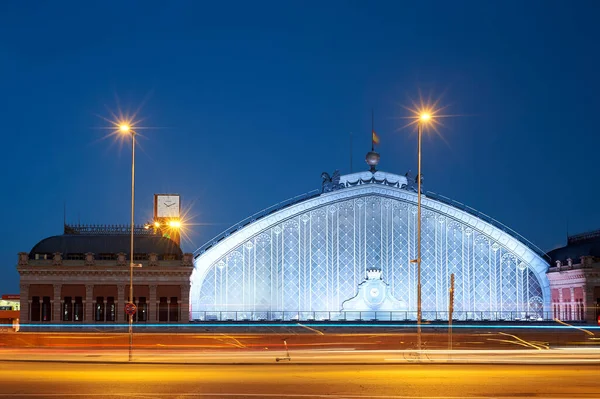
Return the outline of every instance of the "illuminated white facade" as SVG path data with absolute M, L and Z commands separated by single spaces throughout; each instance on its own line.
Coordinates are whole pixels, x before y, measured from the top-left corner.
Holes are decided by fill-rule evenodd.
M 190 292 L 192 318 L 205 320 L 345 318 L 343 303 L 357 297 L 359 285 L 365 281 L 368 270 L 378 269 L 391 297 L 387 303 L 396 303 L 401 314 L 390 316 L 399 319 L 415 319 L 417 306 L 417 264 L 411 262 L 417 254 L 417 194 L 404 176 L 380 172 L 362 172 L 341 177 L 321 193 L 315 193 L 300 201 L 287 203 L 240 224 L 196 252 Z M 549 310 L 550 294 L 546 272 L 548 265 L 535 248 L 515 233 L 489 218 L 436 196 L 423 194 L 422 199 L 422 294 L 423 318 L 430 319 L 447 317 L 450 274 L 455 273 L 455 312 L 471 319 L 502 318 L 508 312 L 515 318 L 539 318 Z M 370 310 L 379 310 L 374 304 Z

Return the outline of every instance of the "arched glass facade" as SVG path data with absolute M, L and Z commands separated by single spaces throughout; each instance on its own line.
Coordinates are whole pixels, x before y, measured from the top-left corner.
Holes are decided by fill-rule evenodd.
M 367 269 L 378 269 L 392 296 L 406 305 L 403 314 L 393 315 L 398 319 L 416 319 L 417 297 L 417 264 L 411 262 L 417 254 L 417 219 L 416 194 L 397 181 L 392 184 L 374 181 L 352 186 L 347 178 L 344 187 L 285 208 L 253 222 L 226 237 L 196 258 L 191 290 L 192 319 L 305 319 L 326 312 L 321 318 L 340 318 L 343 302 L 357 296 L 357 287 L 365 280 Z M 455 290 L 454 311 L 463 317 L 476 319 L 489 318 L 527 317 L 540 318 L 548 302 L 548 285 L 545 273 L 547 264 L 527 246 L 492 225 L 449 205 L 423 196 L 422 223 L 422 306 L 424 319 L 447 318 L 450 275 L 455 274 Z

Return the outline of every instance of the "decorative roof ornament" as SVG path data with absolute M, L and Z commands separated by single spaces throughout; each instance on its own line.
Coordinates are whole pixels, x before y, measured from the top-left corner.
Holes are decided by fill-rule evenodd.
M 372 150 L 367 153 L 365 159 L 366 163 L 370 166 L 370 170 L 373 174 L 377 171 L 376 167 L 380 160 L 380 154 Z
M 336 169 L 331 177 L 326 171 L 321 174 L 322 182 L 322 193 L 326 193 L 346 187 L 340 183 L 340 171 Z

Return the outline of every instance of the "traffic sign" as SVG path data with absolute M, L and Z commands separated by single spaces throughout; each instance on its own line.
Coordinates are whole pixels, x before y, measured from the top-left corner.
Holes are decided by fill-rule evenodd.
M 125 305 L 125 310 L 126 314 L 131 316 L 135 314 L 137 310 L 137 308 L 135 304 L 130 302 Z

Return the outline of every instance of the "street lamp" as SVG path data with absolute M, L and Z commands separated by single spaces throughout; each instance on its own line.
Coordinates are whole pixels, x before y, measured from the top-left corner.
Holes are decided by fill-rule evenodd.
M 422 314 L 422 298 L 421 275 L 421 234 L 422 229 L 421 222 L 421 183 L 422 179 L 421 172 L 422 137 L 423 127 L 433 120 L 431 113 L 427 111 L 419 112 L 417 123 L 418 131 L 418 164 L 417 187 L 418 207 L 417 211 L 418 217 L 417 226 L 418 230 L 417 247 L 417 349 L 421 352 L 422 346 L 421 328 Z
M 133 284 L 134 252 L 134 208 L 135 186 L 135 157 L 136 133 L 129 124 L 119 124 L 119 131 L 124 134 L 130 134 L 132 139 L 132 152 L 131 175 L 131 219 L 130 242 L 130 276 L 129 299 L 129 303 L 133 304 Z M 128 312 L 129 322 L 128 330 L 129 336 L 129 346 L 128 361 L 132 360 L 133 329 L 132 327 L 133 323 L 133 312 Z

